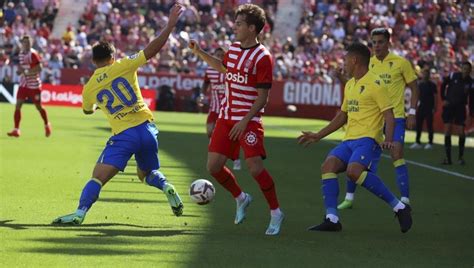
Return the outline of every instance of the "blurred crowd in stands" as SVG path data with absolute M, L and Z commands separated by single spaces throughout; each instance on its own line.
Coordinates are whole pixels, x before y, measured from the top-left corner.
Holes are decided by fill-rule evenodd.
M 344 47 L 349 43 L 359 40 L 369 43 L 370 30 L 376 27 L 387 27 L 392 29 L 392 51 L 406 57 L 419 69 L 428 68 L 438 77 L 457 70 L 458 63 L 467 60 L 474 62 L 474 20 L 473 16 L 474 4 L 469 1 L 412 1 L 408 0 L 392 1 L 324 1 L 306 0 L 300 24 L 296 32 L 296 41 L 289 38 L 278 40 L 272 36 L 278 6 L 275 0 L 251 1 L 265 8 L 268 22 L 260 37 L 260 41 L 270 48 L 275 62 L 274 74 L 277 79 L 295 79 L 328 82 L 332 81 L 331 71 L 342 65 Z M 174 1 L 168 0 L 145 1 L 109 0 L 90 0 L 76 27 L 70 25 L 60 38 L 52 38 L 51 33 L 61 0 L 6 1 L 0 14 L 0 66 L 17 62 L 20 37 L 25 34 L 33 35 L 33 47 L 41 53 L 45 65 L 51 69 L 72 68 L 94 69 L 91 59 L 91 46 L 98 40 L 112 41 L 116 46 L 118 57 L 130 54 L 144 48 L 149 41 L 160 32 L 166 23 L 168 10 Z M 204 0 L 194 1 L 184 0 L 185 10 L 175 32 L 158 56 L 142 67 L 141 71 L 148 73 L 164 71 L 202 74 L 207 66 L 193 55 L 187 47 L 189 38 L 198 40 L 204 49 L 212 50 L 220 46 L 226 47 L 233 41 L 233 10 L 237 5 L 247 1 L 225 0 Z

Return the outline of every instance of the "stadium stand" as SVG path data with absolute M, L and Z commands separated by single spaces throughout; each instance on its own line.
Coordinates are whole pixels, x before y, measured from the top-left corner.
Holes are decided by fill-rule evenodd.
M 392 48 L 395 52 L 408 58 L 419 68 L 426 66 L 436 69 L 440 77 L 456 69 L 456 63 L 466 60 L 474 61 L 474 40 L 468 36 L 474 36 L 473 4 L 463 0 L 458 3 L 429 1 L 397 1 L 393 4 L 388 4 L 384 1 L 323 1 L 305 0 L 300 7 L 301 17 L 293 38 L 276 37 L 271 33 L 278 18 L 277 1 L 260 0 L 256 2 L 264 7 L 268 15 L 268 23 L 261 36 L 261 41 L 270 48 L 275 60 L 274 72 L 277 79 L 292 79 L 318 81 L 331 81 L 331 70 L 341 63 L 344 46 L 355 40 L 367 41 L 371 29 L 382 26 L 391 28 L 393 32 Z M 164 13 L 173 2 L 168 0 L 157 1 L 89 0 L 84 11 L 77 22 L 66 25 L 56 15 L 64 8 L 59 0 L 6 1 L 0 15 L 0 49 L 1 65 L 16 64 L 20 37 L 27 33 L 34 37 L 34 46 L 46 61 L 46 67 L 51 70 L 65 68 L 92 68 L 91 55 L 91 45 L 101 38 L 116 43 L 119 56 L 132 53 L 144 47 L 147 42 L 160 31 L 167 19 Z M 190 38 L 199 40 L 203 48 L 211 50 L 217 47 L 229 45 L 232 39 L 233 7 L 242 2 L 233 0 L 211 1 L 207 0 L 193 1 L 187 0 L 183 2 L 187 7 L 175 32 L 159 56 L 142 68 L 142 72 L 149 73 L 160 71 L 203 74 L 206 66 L 188 51 L 184 31 Z M 60 39 L 51 32 L 62 32 Z M 281 5 L 292 1 L 279 1 Z M 279 12 L 283 16 L 287 16 L 286 12 Z M 67 27 L 63 30 L 55 29 Z

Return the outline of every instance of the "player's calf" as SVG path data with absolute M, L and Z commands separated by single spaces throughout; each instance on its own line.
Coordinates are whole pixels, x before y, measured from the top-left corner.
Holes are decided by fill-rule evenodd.
M 145 182 L 149 185 L 159 189 L 165 194 L 173 212 L 177 216 L 181 216 L 183 212 L 184 207 L 181 199 L 174 186 L 168 183 L 166 178 L 163 173 L 157 170 L 152 170 L 145 178 Z M 140 171 L 139 174 L 140 177 Z

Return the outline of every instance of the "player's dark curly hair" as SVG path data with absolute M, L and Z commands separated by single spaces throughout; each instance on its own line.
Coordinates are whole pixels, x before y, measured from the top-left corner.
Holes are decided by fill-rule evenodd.
M 92 49 L 92 57 L 93 61 L 100 62 L 106 61 L 111 59 L 113 56 L 115 52 L 115 48 L 114 47 L 111 43 L 103 41 L 100 41 L 100 42 L 94 45 Z
M 235 17 L 236 19 L 238 15 L 244 15 L 245 17 L 245 22 L 249 25 L 253 25 L 255 26 L 256 34 L 258 35 L 261 31 L 265 25 L 266 21 L 266 17 L 265 12 L 262 8 L 254 4 L 243 4 L 245 5 L 240 5 L 237 9 L 235 13 Z
M 378 35 L 382 35 L 388 42 L 390 39 L 391 35 L 388 29 L 386 28 L 376 28 L 371 31 L 371 37 Z
M 370 61 L 371 53 L 369 48 L 365 45 L 361 43 L 355 42 L 348 46 L 346 50 L 348 52 L 347 53 L 356 55 L 362 62 L 363 64 L 368 66 Z

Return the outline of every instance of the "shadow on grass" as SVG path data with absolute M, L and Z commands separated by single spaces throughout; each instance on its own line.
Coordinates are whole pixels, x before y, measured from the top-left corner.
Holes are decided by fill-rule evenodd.
M 78 226 L 70 225 L 65 225 L 49 224 L 51 223 L 45 224 L 30 224 L 14 223 L 13 224 L 14 220 L 2 220 L 4 221 L 0 221 L 0 228 L 8 228 L 16 230 L 23 230 L 33 228 L 73 228 Z M 83 229 L 101 227 L 124 227 L 145 228 L 154 228 L 156 227 L 130 224 L 112 223 L 97 223 L 95 224 L 87 224 L 81 225 L 82 230 Z
M 117 193 L 134 194 L 151 194 L 155 195 L 160 193 L 160 191 L 154 191 L 150 192 L 144 191 L 133 191 L 115 190 L 111 190 L 105 189 L 100 191 L 102 192 L 100 193 L 105 193 L 103 192 L 110 193 Z
M 117 203 L 167 203 L 167 201 L 159 200 L 140 199 L 130 198 L 101 198 L 103 197 L 99 198 L 98 202 Z

